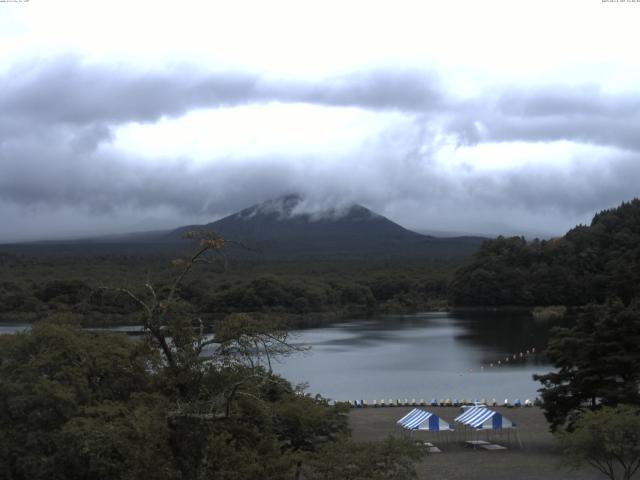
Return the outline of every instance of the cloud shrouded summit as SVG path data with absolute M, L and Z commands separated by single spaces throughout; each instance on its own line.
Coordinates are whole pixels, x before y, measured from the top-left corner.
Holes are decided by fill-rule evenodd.
M 594 211 L 637 196 L 640 179 L 640 95 L 610 92 L 592 83 L 565 85 L 560 81 L 532 86 L 487 85 L 474 95 L 459 95 L 436 70 L 379 66 L 315 78 L 290 78 L 243 70 L 211 70 L 190 64 L 145 69 L 111 63 L 90 63 L 70 54 L 42 61 L 22 61 L 4 70 L 0 95 L 0 216 L 16 227 L 0 234 L 0 241 L 117 231 L 140 227 L 168 227 L 211 220 L 290 191 L 302 192 L 317 203 L 360 202 L 410 228 L 488 233 L 534 232 L 544 234 L 560 233 L 579 221 L 587 221 Z M 205 154 L 196 159 L 187 147 L 182 154 L 156 158 L 142 149 L 124 148 L 119 139 L 121 130 L 136 124 L 152 128 L 159 122 L 180 122 L 192 112 L 232 113 L 238 111 L 263 113 L 267 123 L 247 124 L 247 142 L 240 141 L 232 153 L 215 150 L 216 140 L 235 135 L 242 140 L 243 133 L 202 128 Z M 249 150 L 253 137 L 270 124 L 308 122 L 309 135 L 326 134 L 311 120 L 278 114 L 283 104 L 292 106 L 330 119 L 347 113 L 357 115 L 358 141 L 348 148 L 328 143 L 301 152 L 288 148 L 285 126 L 282 142 L 264 151 Z

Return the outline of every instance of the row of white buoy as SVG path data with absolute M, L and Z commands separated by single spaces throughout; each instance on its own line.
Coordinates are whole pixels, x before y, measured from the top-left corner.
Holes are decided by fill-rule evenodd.
M 501 404 L 495 399 L 487 403 L 485 399 L 479 401 L 472 401 L 464 399 L 460 401 L 456 399 L 441 399 L 439 400 L 435 398 L 428 402 L 421 398 L 418 402 L 415 398 L 410 401 L 408 399 L 400 400 L 402 399 L 374 400 L 371 404 L 365 400 L 349 400 L 343 403 L 347 403 L 353 408 L 382 407 L 420 406 L 433 406 L 450 407 L 473 406 L 490 406 L 495 407 L 500 406 L 509 408 L 530 407 L 541 403 L 537 397 L 533 402 L 527 398 L 523 403 L 517 398 L 512 404 L 506 397 Z
M 527 357 L 536 353 L 536 348 L 532 348 L 525 351 L 520 352 L 517 354 L 510 354 L 505 357 L 494 362 L 489 363 L 488 366 L 482 365 L 481 364 L 479 372 L 484 372 L 486 368 L 497 368 L 507 364 L 516 362 L 516 361 L 525 359 Z M 470 375 L 474 373 L 474 369 L 470 368 L 467 373 Z M 459 373 L 462 377 L 465 373 Z
M 490 363 L 488 368 L 499 367 L 504 364 L 508 364 L 508 363 L 523 359 L 530 355 L 536 354 L 536 348 L 532 348 L 518 354 L 507 355 L 504 359 L 499 359 L 495 362 Z M 484 365 L 482 365 L 480 370 L 484 370 Z

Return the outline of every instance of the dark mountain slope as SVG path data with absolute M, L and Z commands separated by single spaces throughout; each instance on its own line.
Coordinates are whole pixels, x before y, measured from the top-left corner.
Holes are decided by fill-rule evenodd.
M 457 257 L 469 255 L 477 249 L 483 239 L 475 237 L 439 238 L 422 235 L 406 229 L 360 205 L 355 205 L 338 209 L 330 209 L 310 213 L 303 210 L 303 199 L 295 194 L 283 197 L 250 207 L 220 220 L 203 226 L 189 226 L 180 228 L 170 234 L 170 238 L 176 238 L 188 231 L 198 229 L 212 230 L 227 238 L 241 242 L 267 255 L 305 256 L 309 255 L 344 256 L 361 256 L 365 255 L 402 256 Z
M 308 206 L 303 198 L 297 195 L 288 195 L 253 206 L 214 222 L 204 225 L 189 225 L 171 231 L 147 232 L 62 242 L 42 242 L 0 246 L 0 251 L 31 254 L 82 255 L 118 254 L 125 255 L 144 254 L 173 255 L 189 249 L 191 244 L 183 239 L 184 233 L 194 230 L 209 230 L 246 245 L 250 250 L 235 249 L 234 254 L 259 258 L 363 258 L 376 257 L 461 258 L 470 255 L 476 251 L 484 239 L 480 237 L 461 237 L 439 238 L 413 232 L 358 204 L 340 208 L 315 209 Z

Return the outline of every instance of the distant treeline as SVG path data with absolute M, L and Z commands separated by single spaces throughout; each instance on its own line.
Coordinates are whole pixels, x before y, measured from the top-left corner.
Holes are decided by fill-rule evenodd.
M 603 302 L 615 296 L 627 304 L 640 294 L 640 200 L 635 200 L 596 214 L 589 226 L 578 226 L 559 239 L 527 241 L 523 237 L 499 238 L 484 242 L 479 251 L 462 266 L 454 260 L 412 259 L 331 260 L 281 261 L 234 259 L 225 272 L 220 265 L 206 265 L 181 286 L 180 296 L 186 309 L 203 316 L 216 317 L 239 311 L 283 318 L 291 326 L 306 326 L 344 317 L 382 313 L 404 313 L 457 306 L 534 306 L 559 305 L 576 306 Z M 168 257 L 160 255 L 38 256 L 5 253 L 0 255 L 0 319 L 27 321 L 62 315 L 76 319 L 80 324 L 135 323 L 140 310 L 133 299 L 111 288 L 126 288 L 138 295 L 145 295 L 147 278 L 159 292 L 168 285 L 175 272 Z
M 450 285 L 449 296 L 451 303 L 460 306 L 501 306 L 562 305 L 575 306 L 602 302 L 609 298 L 617 297 L 627 304 L 635 297 L 640 296 L 640 200 L 635 199 L 612 209 L 603 211 L 595 215 L 589 226 L 578 226 L 567 233 L 564 237 L 548 240 L 527 242 L 523 237 L 501 238 L 484 242 L 479 251 L 457 270 Z
M 259 263 L 236 263 L 223 272 L 220 265 L 209 265 L 195 273 L 179 288 L 185 309 L 203 316 L 221 316 L 238 311 L 283 318 L 291 326 L 301 326 L 321 323 L 325 320 L 377 313 L 401 313 L 440 308 L 446 306 L 447 288 L 456 264 L 421 260 L 412 262 L 387 261 Z M 167 258 L 133 257 L 25 257 L 11 254 L 0 256 L 0 318 L 27 321 L 63 315 L 82 324 L 136 323 L 140 308 L 131 297 L 112 288 L 126 288 L 142 298 L 147 293 L 144 284 L 148 279 L 159 292 L 169 288 L 170 280 L 175 272 Z

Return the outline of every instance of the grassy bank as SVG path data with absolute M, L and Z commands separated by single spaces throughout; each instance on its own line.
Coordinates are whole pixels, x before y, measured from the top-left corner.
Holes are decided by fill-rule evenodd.
M 503 451 L 494 451 L 472 450 L 460 441 L 445 442 L 443 433 L 440 441 L 435 441 L 435 437 L 423 432 L 415 432 L 414 438 L 433 442 L 441 449 L 442 453 L 428 455 L 418 467 L 419 479 L 464 480 L 468 479 L 483 480 L 528 480 L 539 479 L 562 480 L 599 480 L 605 477 L 587 466 L 575 472 L 566 468 L 557 443 L 549 431 L 547 423 L 541 410 L 537 407 L 523 408 L 508 408 L 498 407 L 494 409 L 516 423 L 523 448 L 521 449 L 512 435 L 512 442 L 497 442 L 509 448 Z M 355 409 L 349 412 L 349 422 L 354 438 L 358 441 L 379 440 L 391 435 L 401 435 L 395 422 L 414 407 L 390 407 Z M 461 412 L 457 407 L 424 407 L 452 424 L 454 418 Z

